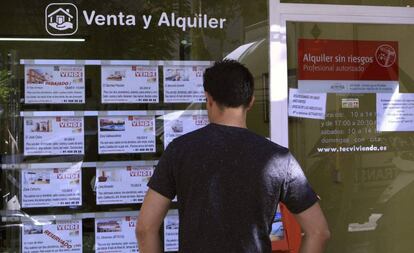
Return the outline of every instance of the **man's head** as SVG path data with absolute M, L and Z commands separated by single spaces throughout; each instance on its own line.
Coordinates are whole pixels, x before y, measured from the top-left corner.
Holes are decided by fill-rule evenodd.
M 222 108 L 235 108 L 242 107 L 246 109 L 250 107 L 253 98 L 254 86 L 254 80 L 252 75 L 248 69 L 245 66 L 238 62 L 233 60 L 223 60 L 217 62 L 211 67 L 206 70 L 204 74 L 204 89 L 218 105 Z

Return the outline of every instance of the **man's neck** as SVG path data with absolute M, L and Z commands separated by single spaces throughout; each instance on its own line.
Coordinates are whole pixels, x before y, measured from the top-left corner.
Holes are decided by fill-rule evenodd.
M 244 128 L 247 128 L 246 121 L 246 110 L 242 108 L 226 108 L 222 110 L 218 109 L 211 113 L 210 122 L 212 123 L 229 126 Z

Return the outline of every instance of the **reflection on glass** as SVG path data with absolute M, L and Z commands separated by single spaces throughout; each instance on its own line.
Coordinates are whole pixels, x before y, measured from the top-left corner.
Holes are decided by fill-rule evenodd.
M 313 186 L 321 198 L 321 204 L 328 219 L 332 237 L 328 244 L 326 252 L 332 253 L 351 252 L 377 253 L 400 252 L 413 252 L 412 235 L 414 231 L 414 203 L 412 199 L 414 195 L 414 135 L 411 129 L 407 130 L 412 124 L 403 122 L 411 120 L 412 108 L 410 96 L 400 96 L 400 100 L 395 100 L 393 111 L 389 110 L 382 113 L 378 110 L 380 105 L 390 106 L 391 102 L 384 102 L 388 95 L 371 93 L 327 93 L 325 120 L 289 117 L 289 147 L 300 162 Z M 414 26 L 389 25 L 292 23 L 288 24 L 289 88 L 298 88 L 298 75 L 300 66 L 297 60 L 299 39 L 323 40 L 390 41 L 398 42 L 400 55 L 398 59 L 399 73 L 399 92 L 411 92 L 414 74 L 411 60 L 414 56 L 410 41 L 414 30 Z M 398 127 L 391 130 L 380 125 L 383 120 L 391 122 L 399 121 Z M 392 34 L 380 33 L 385 29 L 390 29 Z M 318 34 L 312 33 L 318 27 Z M 362 53 L 355 50 L 354 55 Z M 331 77 L 327 81 L 336 79 Z

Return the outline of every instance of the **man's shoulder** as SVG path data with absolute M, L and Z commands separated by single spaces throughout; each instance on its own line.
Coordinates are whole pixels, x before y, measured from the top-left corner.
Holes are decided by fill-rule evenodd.
M 267 149 L 274 152 L 282 154 L 287 154 L 289 153 L 289 149 L 278 144 L 279 143 L 274 142 L 268 138 L 262 136 L 250 131 L 251 136 L 251 140 L 249 140 L 257 145 L 255 146 L 259 146 L 263 148 L 263 149 Z

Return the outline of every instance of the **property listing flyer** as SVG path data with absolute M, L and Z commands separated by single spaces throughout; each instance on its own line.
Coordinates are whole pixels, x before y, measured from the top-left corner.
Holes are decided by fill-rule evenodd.
M 145 195 L 148 190 L 147 184 L 154 171 L 154 166 L 127 166 L 119 168 L 96 168 L 96 201 L 98 205 L 109 204 L 119 204 L 138 203 L 142 203 Z
M 81 170 L 80 166 L 72 168 L 66 168 L 42 169 L 22 170 L 22 208 L 41 207 L 75 206 L 82 205 L 82 201 Z
M 25 104 L 74 104 L 85 103 L 85 69 L 83 65 L 65 65 L 61 66 L 45 65 L 25 65 Z
M 171 142 L 176 138 L 182 135 L 206 126 L 209 122 L 207 115 L 181 115 L 178 117 L 172 117 L 164 116 L 164 147 L 166 148 L 170 142 Z
M 164 103 L 201 103 L 205 102 L 205 98 L 203 86 L 203 74 L 207 66 L 164 66 Z
M 24 155 L 28 156 L 29 155 L 35 156 L 44 155 L 63 155 L 84 154 L 84 121 L 83 117 L 24 117 Z
M 300 93 L 392 93 L 399 87 L 399 74 L 398 41 L 373 41 L 341 40 L 299 39 L 298 46 L 298 84 Z
M 95 253 L 102 253 L 113 252 L 122 253 L 139 252 L 138 248 L 138 244 L 135 237 L 135 230 L 137 219 L 135 216 L 124 216 L 126 217 L 112 218 L 95 218 Z
M 101 91 L 102 103 L 159 103 L 159 95 L 158 66 L 102 66 L 101 73 Z
M 56 221 L 51 224 L 42 225 L 26 224 L 23 225 L 22 234 L 22 252 L 25 253 L 54 252 L 82 252 L 82 220 L 72 220 L 70 221 Z
M 99 129 L 98 133 L 99 147 L 99 154 L 131 153 L 143 153 L 154 152 L 156 151 L 155 130 L 155 116 L 112 116 L 110 117 L 98 117 L 98 121 Z
M 164 220 L 164 250 L 165 252 L 178 251 L 179 249 L 179 240 L 178 236 L 179 228 L 179 220 L 178 211 L 176 210 L 170 210 L 166 216 Z

